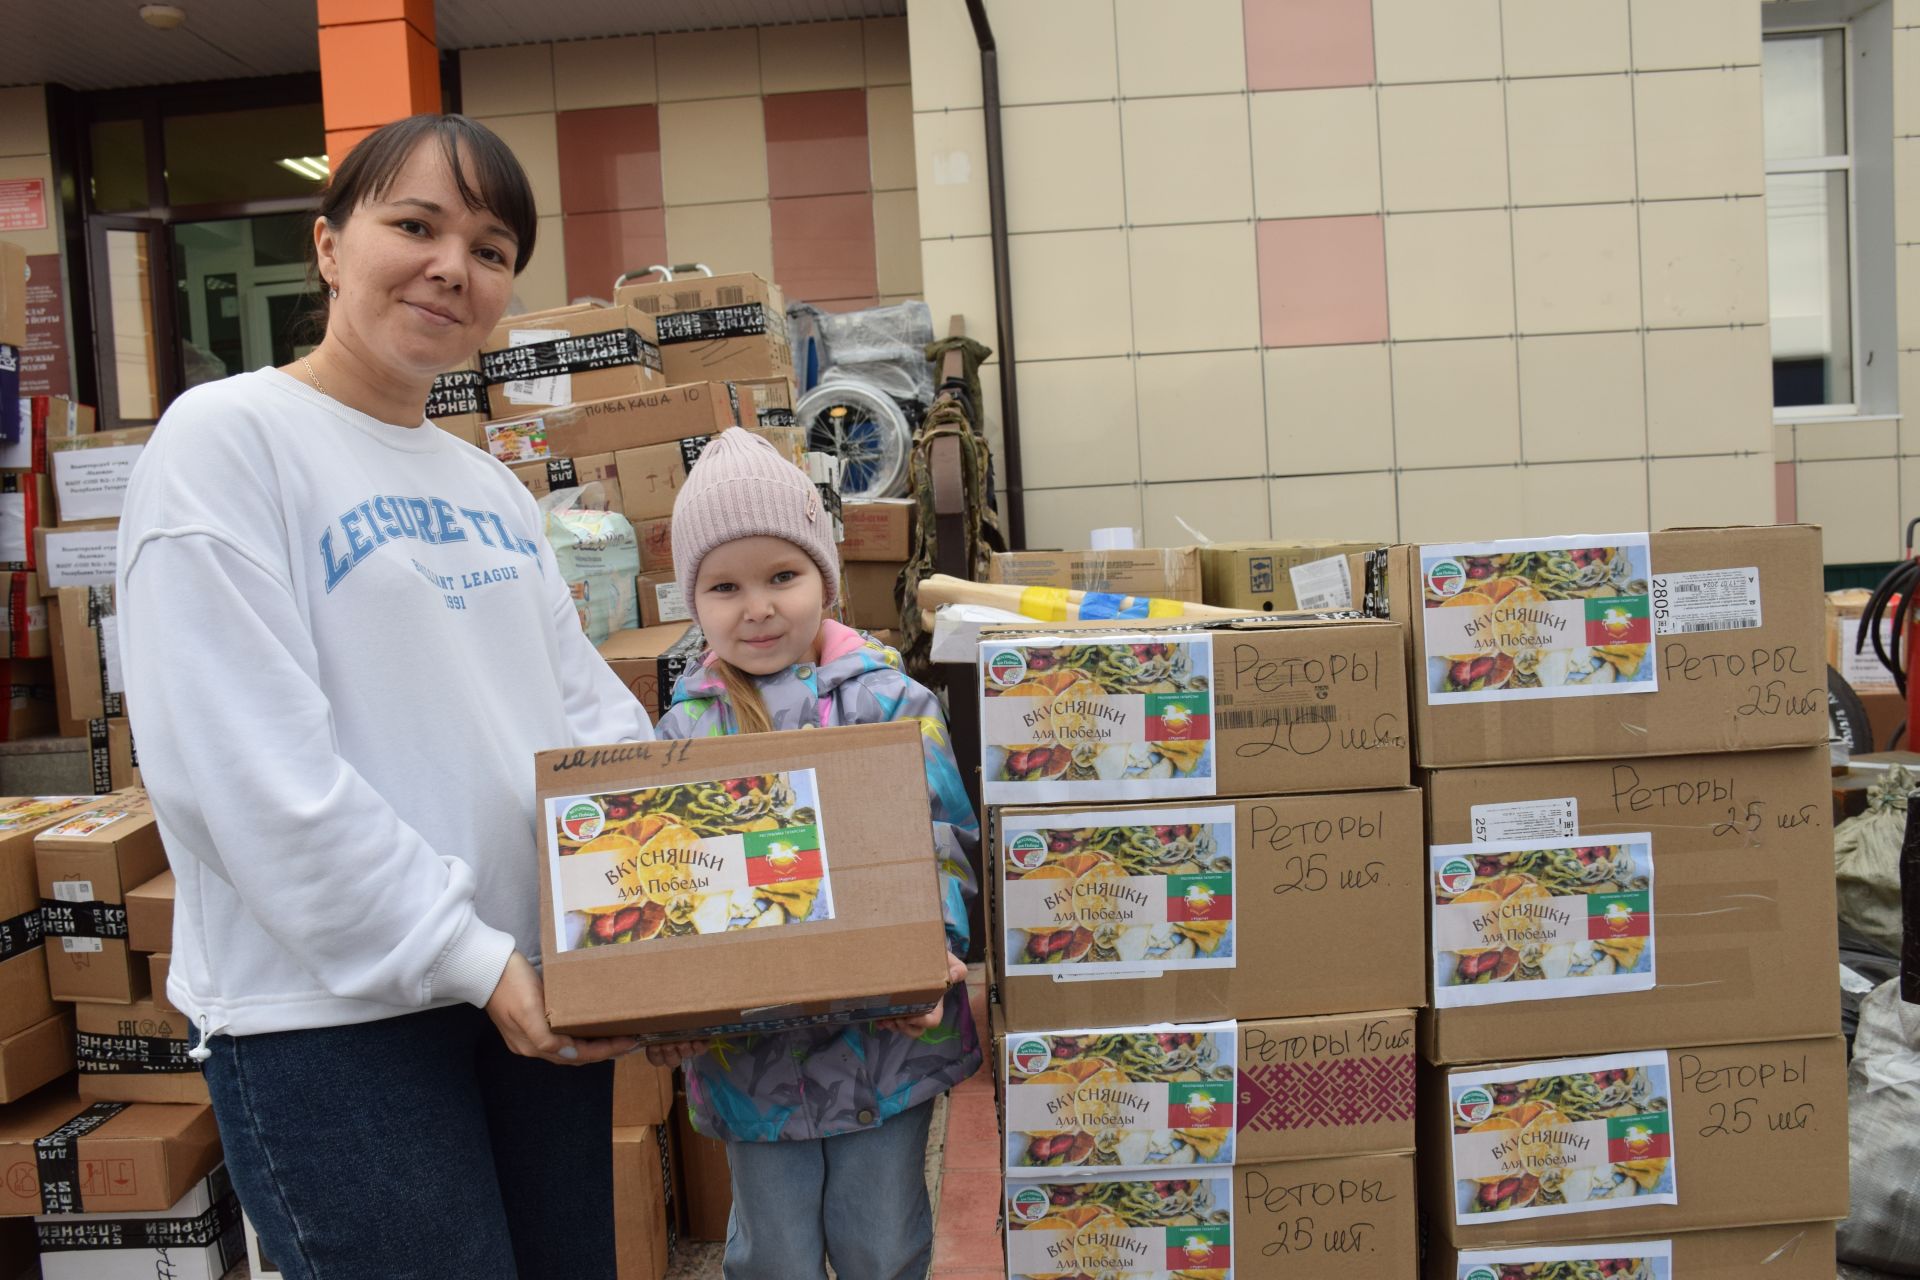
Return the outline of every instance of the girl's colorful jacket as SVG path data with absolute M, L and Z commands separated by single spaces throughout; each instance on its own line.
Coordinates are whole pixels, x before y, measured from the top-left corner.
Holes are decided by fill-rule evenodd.
M 928 1101 L 969 1077 L 981 1065 L 982 1053 L 964 983 L 948 991 L 941 1025 L 912 1039 L 869 1022 L 718 1039 L 686 1068 L 690 1111 L 699 1132 L 728 1141 L 809 1140 L 875 1127 L 902 1111 Z M 948 945 L 956 955 L 966 955 L 968 936 L 966 898 L 977 891 L 967 855 L 979 840 L 979 828 L 952 752 L 941 708 L 931 692 L 902 673 L 897 652 L 830 620 L 823 627 L 820 665 L 800 665 L 756 681 L 774 729 L 787 730 L 917 719 L 920 723 Z M 655 728 L 661 740 L 719 736 L 738 731 L 730 703 L 709 657 L 678 680 L 670 707 Z

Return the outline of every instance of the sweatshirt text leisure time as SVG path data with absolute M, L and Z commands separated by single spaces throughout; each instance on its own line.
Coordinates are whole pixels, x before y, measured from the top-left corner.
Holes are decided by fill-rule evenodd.
M 529 493 L 499 461 L 429 425 L 398 427 L 357 412 L 280 372 L 266 369 L 191 389 L 168 410 L 133 473 L 119 536 L 119 623 L 129 716 L 178 890 L 168 996 L 209 1034 L 242 1034 L 360 1023 L 446 1003 L 486 1003 L 515 947 L 538 962 L 538 843 L 532 758 L 539 749 L 651 739 L 648 716 L 586 639 Z

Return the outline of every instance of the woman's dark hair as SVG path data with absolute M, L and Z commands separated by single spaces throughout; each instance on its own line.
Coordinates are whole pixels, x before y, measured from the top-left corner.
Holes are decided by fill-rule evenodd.
M 337 169 L 321 195 L 320 215 L 338 232 L 362 202 L 385 198 L 415 149 L 428 138 L 437 140 L 447 160 L 455 184 L 468 210 L 491 212 L 516 239 L 515 274 L 522 272 L 533 254 L 537 225 L 535 201 L 527 175 L 509 147 L 487 127 L 461 114 L 419 114 L 385 125 L 357 143 Z

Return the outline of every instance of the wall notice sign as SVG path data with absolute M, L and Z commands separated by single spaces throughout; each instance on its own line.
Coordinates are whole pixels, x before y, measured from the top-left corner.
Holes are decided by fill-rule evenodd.
M 13 179 L 0 179 L 0 231 L 24 231 L 43 230 L 48 228 L 45 179 L 37 178 L 17 178 Z
M 25 296 L 27 319 L 27 341 L 21 352 L 20 391 L 23 396 L 69 394 L 71 383 L 59 254 L 28 255 L 28 277 Z

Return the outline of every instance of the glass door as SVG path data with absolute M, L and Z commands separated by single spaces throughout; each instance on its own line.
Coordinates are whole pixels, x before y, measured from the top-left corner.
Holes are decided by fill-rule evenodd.
M 91 288 L 93 292 L 103 429 L 152 424 L 177 393 L 177 360 L 172 351 L 172 326 L 164 224 L 157 219 L 97 216 L 89 220 Z

